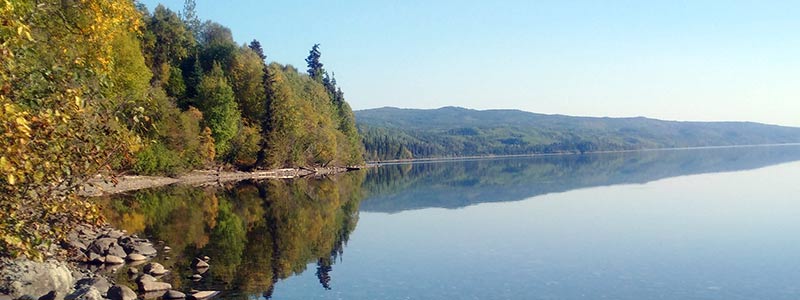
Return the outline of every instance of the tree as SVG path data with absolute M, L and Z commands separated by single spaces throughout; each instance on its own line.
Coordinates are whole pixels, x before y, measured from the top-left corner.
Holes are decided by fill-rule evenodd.
M 307 72 L 310 77 L 316 81 L 322 83 L 324 74 L 323 64 L 320 61 L 321 53 L 319 49 L 320 44 L 314 44 L 312 48 L 309 52 L 309 56 L 305 60 L 307 64 L 308 68 Z
M 202 24 L 196 13 L 196 5 L 195 0 L 185 0 L 183 13 L 182 14 L 182 18 L 184 22 L 187 26 L 189 30 L 194 36 L 196 38 L 198 38 L 201 31 Z
M 262 60 L 265 60 L 266 58 L 266 54 L 265 56 L 264 51 L 259 41 L 255 39 L 253 40 L 252 40 L 248 47 L 254 51 Z
M 227 155 L 230 148 L 230 141 L 239 132 L 240 117 L 233 90 L 228 83 L 226 79 L 219 63 L 214 63 L 210 73 L 203 77 L 198 88 L 198 99 L 199 108 L 203 113 L 205 122 L 211 130 L 215 143 L 216 152 L 218 156 L 223 156 Z
M 256 52 L 247 47 L 241 47 L 234 56 L 233 63 L 229 68 L 229 76 L 231 85 L 236 96 L 236 99 L 242 111 L 243 118 L 248 119 L 250 122 L 257 123 L 261 121 L 266 110 L 265 103 L 265 87 L 263 82 L 265 65 Z
M 178 65 L 192 53 L 195 46 L 195 40 L 191 31 L 187 29 L 186 25 L 176 13 L 166 8 L 162 5 L 158 5 L 155 9 L 153 15 L 146 23 L 146 33 L 144 36 L 146 48 L 144 49 L 149 59 L 148 63 L 154 75 L 152 82 L 160 84 L 166 83 L 170 75 L 172 65 Z
M 136 88 L 141 79 L 147 80 L 147 72 L 130 77 L 114 73 L 135 70 L 143 60 L 134 50 L 137 44 L 129 39 L 139 26 L 142 17 L 130 1 L 5 1 L 0 7 L 0 113 L 0 171 L 0 253 L 15 256 L 41 257 L 38 246 L 61 239 L 78 222 L 99 222 L 101 217 L 95 205 L 78 197 L 76 192 L 89 179 L 107 169 L 121 157 L 138 150 L 137 136 L 122 124 L 137 117 L 125 114 L 116 97 L 136 92 L 118 89 Z

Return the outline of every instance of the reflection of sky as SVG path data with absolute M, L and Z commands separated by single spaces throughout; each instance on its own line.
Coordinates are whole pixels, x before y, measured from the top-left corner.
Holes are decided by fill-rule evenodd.
M 333 267 L 332 291 L 323 291 L 314 275 L 313 266 L 300 276 L 290 278 L 276 285 L 275 299 L 645 299 L 797 299 L 800 294 L 800 225 L 796 218 L 800 209 L 800 163 L 795 162 L 749 171 L 696 175 L 665 179 L 641 185 L 625 185 L 591 188 L 541 196 L 518 202 L 488 203 L 455 210 L 426 209 L 390 214 L 362 212 L 357 228 L 351 237 L 342 262 Z

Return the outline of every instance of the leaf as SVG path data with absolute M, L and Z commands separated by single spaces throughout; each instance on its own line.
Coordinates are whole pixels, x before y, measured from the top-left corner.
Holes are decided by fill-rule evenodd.
M 15 185 L 16 181 L 17 180 L 15 175 L 13 173 L 9 173 L 8 175 L 7 173 L 7 182 L 11 185 Z

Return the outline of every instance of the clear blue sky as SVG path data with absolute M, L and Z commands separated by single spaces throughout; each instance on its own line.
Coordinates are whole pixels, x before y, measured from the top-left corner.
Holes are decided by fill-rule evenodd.
M 320 43 L 326 69 L 333 71 L 354 110 L 386 106 L 432 108 L 451 105 L 478 109 L 512 108 L 535 112 L 589 116 L 643 116 L 672 120 L 720 120 L 751 121 L 794 126 L 800 125 L 800 1 L 524 1 L 417 0 L 395 1 L 368 0 L 358 1 L 325 1 L 197 0 L 197 12 L 202 19 L 215 21 L 231 28 L 238 43 L 260 40 L 270 60 L 305 68 L 304 59 L 313 43 Z M 183 0 L 141 0 L 152 10 L 159 2 L 176 11 L 182 10 Z

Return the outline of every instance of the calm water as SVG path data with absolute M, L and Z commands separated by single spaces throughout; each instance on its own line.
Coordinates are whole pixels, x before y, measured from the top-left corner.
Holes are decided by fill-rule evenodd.
M 395 165 L 318 180 L 250 182 L 222 188 L 170 187 L 102 200 L 114 225 L 163 241 L 174 250 L 156 259 L 176 272 L 164 279 L 180 289 L 212 289 L 225 291 L 223 298 L 319 299 L 800 299 L 800 160 L 800 147 L 794 146 L 668 151 L 616 154 L 583 155 Z M 210 255 L 212 268 L 199 283 L 188 280 L 188 264 L 195 255 Z

